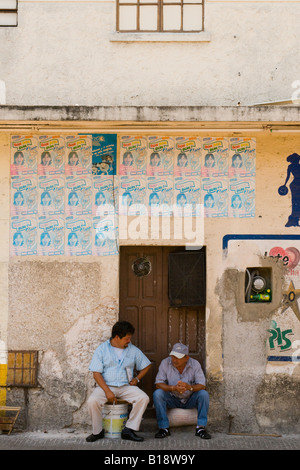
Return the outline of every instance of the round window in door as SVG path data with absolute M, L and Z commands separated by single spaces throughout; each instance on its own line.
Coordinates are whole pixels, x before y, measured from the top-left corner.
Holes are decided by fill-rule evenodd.
M 134 273 L 137 277 L 144 277 L 151 273 L 151 264 L 148 258 L 144 257 L 140 257 L 135 260 L 132 265 L 132 269 Z

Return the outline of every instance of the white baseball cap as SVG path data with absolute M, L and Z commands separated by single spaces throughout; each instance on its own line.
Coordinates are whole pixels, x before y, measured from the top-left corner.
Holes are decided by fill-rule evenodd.
M 180 359 L 189 354 L 189 350 L 187 346 L 181 343 L 176 343 L 173 347 L 171 353 L 170 351 L 170 355 L 172 355 Z

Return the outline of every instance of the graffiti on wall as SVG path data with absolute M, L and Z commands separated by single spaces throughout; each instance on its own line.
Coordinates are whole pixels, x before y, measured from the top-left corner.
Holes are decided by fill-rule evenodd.
M 300 235 L 261 235 L 231 234 L 223 237 L 223 247 L 224 257 L 232 259 L 233 261 L 242 259 L 245 253 L 249 252 L 249 243 L 258 255 L 266 258 L 270 257 L 274 259 L 284 267 L 284 286 L 282 296 L 281 303 L 272 315 L 270 327 L 267 331 L 269 334 L 266 345 L 268 350 L 267 353 L 267 359 L 269 364 L 278 365 L 300 363 L 299 347 L 300 341 L 300 310 L 299 306 L 300 298 Z
M 278 190 L 279 195 L 284 196 L 288 195 L 288 189 L 287 185 L 291 177 L 294 177 L 289 186 L 291 195 L 292 211 L 285 226 L 287 227 L 294 226 L 299 226 L 300 212 L 300 157 L 297 153 L 293 153 L 287 157 L 287 161 L 289 164 L 287 169 L 287 173 L 286 178 L 284 184 L 279 187 Z

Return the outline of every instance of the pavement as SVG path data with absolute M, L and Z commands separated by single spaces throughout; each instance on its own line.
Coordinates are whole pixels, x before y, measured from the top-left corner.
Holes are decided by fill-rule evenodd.
M 300 435 L 236 434 L 212 432 L 207 428 L 213 438 L 209 440 L 203 440 L 196 436 L 194 428 L 189 427 L 171 428 L 171 435 L 163 439 L 155 439 L 154 435 L 157 430 L 152 426 L 147 426 L 146 421 L 138 435 L 144 436 L 144 442 L 127 441 L 120 438 L 110 438 L 106 437 L 93 443 L 86 442 L 86 437 L 91 433 L 91 429 L 68 429 L 28 432 L 30 431 L 13 431 L 9 434 L 4 433 L 0 434 L 0 451 L 37 451 L 63 451 L 102 451 L 101 455 L 104 464 L 118 464 L 125 463 L 129 466 L 138 466 L 138 463 L 159 464 L 193 464 L 202 462 L 203 455 L 201 451 L 232 451 L 275 450 L 279 451 L 290 450 L 300 450 Z M 121 462 L 121 457 L 129 461 Z M 134 464 L 134 460 L 130 460 L 135 458 L 139 459 Z

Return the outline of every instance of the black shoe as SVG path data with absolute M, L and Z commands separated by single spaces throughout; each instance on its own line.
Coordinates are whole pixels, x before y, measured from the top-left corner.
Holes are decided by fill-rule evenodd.
M 202 439 L 211 439 L 211 438 L 210 434 L 206 431 L 204 427 L 199 427 L 201 428 L 197 428 L 196 431 L 195 435 L 201 438 Z
M 159 429 L 159 431 L 155 434 L 155 438 L 164 438 L 168 436 L 170 436 L 170 432 L 169 429 Z
M 95 435 L 93 434 L 89 435 L 86 439 L 87 442 L 95 442 L 96 440 L 104 438 L 104 429 L 102 429 L 102 430 L 99 434 Z
M 125 427 L 124 427 L 121 433 L 121 438 L 125 440 L 130 440 L 139 442 L 144 441 L 144 438 L 136 435 L 134 431 L 129 428 Z

